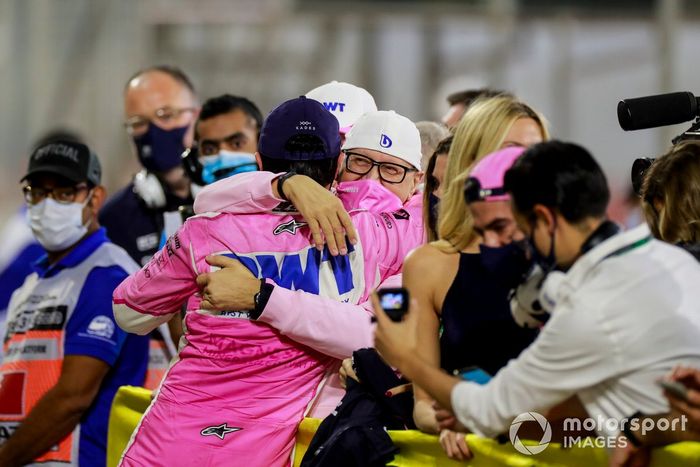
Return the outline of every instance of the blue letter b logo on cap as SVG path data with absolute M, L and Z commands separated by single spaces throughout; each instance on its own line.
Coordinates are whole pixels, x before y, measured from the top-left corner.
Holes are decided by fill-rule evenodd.
M 380 141 L 380 146 L 384 148 L 388 148 L 392 146 L 393 142 L 392 141 L 387 135 L 383 134 L 381 134 Z

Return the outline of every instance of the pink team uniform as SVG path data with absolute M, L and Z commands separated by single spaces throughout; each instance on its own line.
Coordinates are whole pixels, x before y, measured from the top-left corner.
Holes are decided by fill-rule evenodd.
M 257 276 L 274 282 L 280 288 L 300 290 L 336 301 L 355 304 L 363 302 L 378 284 L 399 272 L 405 255 L 417 245 L 413 239 L 412 225 L 402 211 L 381 215 L 362 210 L 350 212 L 361 239 L 346 256 L 333 257 L 310 246 L 310 234 L 304 222 L 297 216 L 281 212 L 246 215 L 211 213 L 190 218 L 142 270 L 126 279 L 114 292 L 114 312 L 120 326 L 131 332 L 146 333 L 178 313 L 182 303 L 187 300 L 187 312 L 184 319 L 185 339 L 177 361 L 171 366 L 155 400 L 143 418 L 122 458 L 122 465 L 285 465 L 289 463 L 297 426 L 314 399 L 327 374 L 337 367 L 337 359 L 296 341 L 262 321 L 249 319 L 246 312 L 212 312 L 200 310 L 195 276 L 213 270 L 204 259 L 209 254 L 223 254 L 237 258 Z M 388 200 L 396 197 L 375 182 L 354 182 L 348 185 L 350 198 Z M 294 307 L 304 305 L 292 302 L 287 305 L 291 316 L 300 321 L 315 318 L 307 313 L 302 317 Z M 341 339 L 346 332 L 345 328 L 325 329 Z
M 358 305 L 349 303 L 339 303 L 335 300 L 277 286 L 273 291 L 264 312 L 258 319 L 271 325 L 283 334 L 324 354 L 338 358 L 336 365 L 338 370 L 343 359 L 350 357 L 354 350 L 373 346 L 374 325 L 365 318 L 373 314 L 371 302 L 366 301 Z M 274 197 L 271 186 L 271 181 L 279 175 L 268 172 L 252 172 L 228 178 L 207 187 L 197 196 L 194 207 L 196 214 L 211 211 L 245 214 L 268 211 L 277 206 L 282 200 Z M 422 215 L 422 194 L 413 195 L 403 206 L 397 196 L 384 196 L 385 190 L 368 190 L 364 196 L 357 196 L 354 184 L 345 182 L 339 185 L 336 192 L 347 211 L 361 209 L 376 213 L 386 213 L 404 217 L 408 224 L 403 241 L 416 247 L 426 242 Z M 337 371 L 332 371 L 309 411 L 309 416 L 322 419 L 331 413 L 345 393 Z M 379 287 L 401 287 L 401 273 L 385 279 Z M 340 336 L 335 329 L 344 329 Z

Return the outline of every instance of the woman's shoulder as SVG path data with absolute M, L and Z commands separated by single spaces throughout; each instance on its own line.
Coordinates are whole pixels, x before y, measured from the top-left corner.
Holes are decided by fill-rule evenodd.
M 422 264 L 443 261 L 458 254 L 457 253 L 444 251 L 446 250 L 440 246 L 439 242 L 432 242 L 420 246 L 411 251 L 407 256 L 405 262 L 406 266 L 410 263 L 417 264 Z
M 456 262 L 459 260 L 459 253 L 453 252 L 448 252 L 441 248 L 437 241 L 423 245 L 411 251 L 407 256 L 404 262 L 403 270 L 404 274 L 419 274 L 423 276 L 435 277 L 440 276 L 440 272 L 444 271 L 447 263 Z M 425 274 L 430 271 L 430 274 Z

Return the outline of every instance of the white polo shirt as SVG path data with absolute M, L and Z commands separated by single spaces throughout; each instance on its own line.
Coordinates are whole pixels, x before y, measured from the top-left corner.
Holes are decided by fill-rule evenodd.
M 506 366 L 486 386 L 464 381 L 455 386 L 450 396 L 456 417 L 473 432 L 485 436 L 494 436 L 507 431 L 514 418 L 523 412 L 534 411 L 542 412 L 576 394 L 592 418 L 623 420 L 637 411 L 647 414 L 668 413 L 668 405 L 655 381 L 668 373 L 677 365 L 700 367 L 700 265 L 690 254 L 679 248 L 650 238 L 648 227 L 644 225 L 610 238 L 581 257 L 557 283 L 556 304 L 551 317 L 534 343 Z M 601 435 L 614 436 L 603 428 Z

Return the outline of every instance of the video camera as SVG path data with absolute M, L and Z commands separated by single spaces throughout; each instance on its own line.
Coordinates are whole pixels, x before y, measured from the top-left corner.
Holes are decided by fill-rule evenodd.
M 689 92 L 677 92 L 622 100 L 617 105 L 618 122 L 623 130 L 628 131 L 652 128 L 671 125 L 685 122 L 695 119 L 694 123 L 689 129 L 672 139 L 674 145 L 686 140 L 700 140 L 700 98 Z M 640 196 L 643 178 L 644 174 L 653 163 L 655 158 L 637 158 L 632 164 L 631 177 L 634 192 Z

